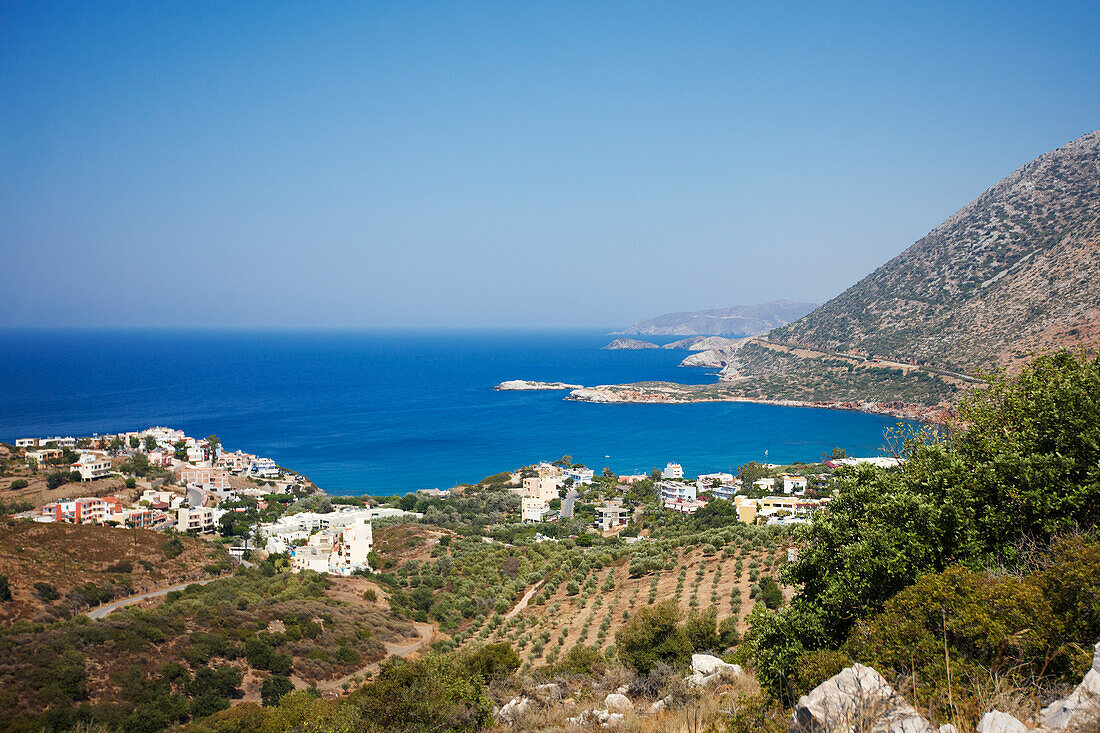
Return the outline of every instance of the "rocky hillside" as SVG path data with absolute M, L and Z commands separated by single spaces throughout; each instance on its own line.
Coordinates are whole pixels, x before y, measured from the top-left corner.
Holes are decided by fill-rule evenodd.
M 1095 131 L 1032 161 L 989 189 L 888 263 L 801 320 L 771 331 L 770 341 L 824 350 L 849 352 L 973 373 L 1015 364 L 1036 350 L 1082 343 L 1094 347 L 1100 340 L 1100 131 Z
M 667 314 L 638 322 L 615 335 L 682 335 L 727 336 L 742 337 L 762 334 L 772 329 L 789 323 L 805 315 L 817 306 L 813 303 L 798 303 L 787 300 L 781 300 L 763 304 Z

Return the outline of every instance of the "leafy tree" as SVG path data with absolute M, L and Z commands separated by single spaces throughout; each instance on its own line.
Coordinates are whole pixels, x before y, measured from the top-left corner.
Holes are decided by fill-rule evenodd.
M 766 576 L 760 580 L 760 595 L 761 599 L 767 608 L 772 610 L 777 609 L 783 604 L 783 595 L 775 579 L 770 576 Z
M 615 641 L 619 657 L 625 665 L 639 672 L 649 672 L 659 661 L 676 668 L 685 666 L 691 653 L 691 643 L 680 624 L 681 612 L 673 599 L 666 600 L 643 608 L 616 632 Z
M 68 472 L 63 473 L 55 471 L 47 475 L 46 484 L 48 489 L 53 490 L 58 488 L 71 480 Z
M 130 436 L 129 440 L 129 444 L 130 448 L 135 449 L 139 448 L 140 444 L 141 444 L 140 439 L 136 436 Z
M 285 695 L 294 691 L 294 686 L 289 677 L 281 675 L 270 675 L 263 680 L 261 687 L 261 698 L 263 707 L 273 707 L 277 705 Z
M 158 445 L 157 441 L 155 437 L 151 435 L 146 435 L 144 439 L 144 446 L 147 451 L 152 451 L 157 449 Z
M 506 642 L 483 646 L 466 654 L 463 660 L 468 670 L 472 673 L 478 675 L 487 682 L 503 679 L 507 677 L 520 667 L 521 661 L 512 646 Z
M 3 574 L 0 574 L 0 602 L 12 600 L 12 595 L 7 575 Z
M 720 651 L 723 646 L 717 632 L 717 608 L 712 606 L 702 611 L 691 611 L 684 623 L 684 631 L 693 652 L 700 653 L 710 653 Z
M 29 484 L 27 480 L 21 479 L 17 479 L 12 481 L 8 488 L 11 490 L 18 490 L 26 488 Z

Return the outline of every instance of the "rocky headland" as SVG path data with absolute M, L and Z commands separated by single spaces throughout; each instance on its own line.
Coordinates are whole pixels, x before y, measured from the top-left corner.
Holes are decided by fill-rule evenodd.
M 583 388 L 582 385 L 564 383 L 562 382 L 545 382 L 525 380 L 508 380 L 496 385 L 493 389 L 497 391 L 551 391 L 574 390 Z
M 623 337 L 614 340 L 602 348 L 606 350 L 632 350 L 655 349 L 661 348 L 656 344 L 645 341 Z

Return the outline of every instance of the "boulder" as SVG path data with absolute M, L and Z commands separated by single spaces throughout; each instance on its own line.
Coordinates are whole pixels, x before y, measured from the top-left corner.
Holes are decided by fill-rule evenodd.
M 1053 702 L 1040 712 L 1039 719 L 1042 727 L 1054 733 L 1081 728 L 1090 723 L 1095 723 L 1100 711 L 1100 641 L 1094 647 L 1093 665 L 1081 682 L 1067 698 Z
M 532 703 L 530 699 L 526 697 L 515 697 L 507 703 L 496 713 L 497 720 L 503 723 L 509 723 L 513 722 L 526 713 L 532 708 Z
M 660 712 L 665 709 L 666 709 L 667 705 L 665 699 L 659 699 L 650 705 L 648 709 L 648 714 L 652 715 Z
M 727 670 L 729 670 L 736 674 L 741 674 L 741 669 L 739 665 L 730 664 L 725 662 L 716 656 L 704 654 L 693 654 L 691 658 L 691 667 L 693 674 L 699 674 L 705 677 Z
M 939 733 L 958 733 L 954 725 L 949 723 L 941 725 L 938 729 Z
M 607 710 L 612 713 L 617 713 L 624 714 L 630 712 L 633 708 L 633 704 L 629 698 L 622 694 L 617 692 L 608 694 L 604 699 L 604 703 Z
M 800 698 L 794 709 L 791 726 L 792 733 L 847 733 L 853 729 L 869 733 L 938 733 L 937 729 L 926 720 L 894 690 L 876 670 L 859 664 L 845 669 Z
M 1028 729 L 1023 723 L 1011 715 L 997 710 L 992 710 L 984 715 L 979 722 L 977 728 L 977 733 L 1027 733 Z
M 542 704 L 548 704 L 560 701 L 564 698 L 560 686 L 554 683 L 538 684 L 534 689 L 534 694 Z

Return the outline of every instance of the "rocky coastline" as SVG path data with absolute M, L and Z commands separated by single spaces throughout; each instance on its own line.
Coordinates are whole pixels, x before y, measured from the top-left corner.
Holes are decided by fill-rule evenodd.
M 726 388 L 723 384 L 694 386 L 665 383 L 644 383 L 629 385 L 605 385 L 573 389 L 565 399 L 575 401 L 610 404 L 684 404 L 708 402 L 742 402 L 791 407 L 798 407 L 862 412 L 932 423 L 945 423 L 952 413 L 949 408 L 940 406 L 934 407 L 897 401 L 883 402 L 866 400 L 846 401 L 808 401 L 746 397 Z
M 559 391 L 583 389 L 583 385 L 563 383 L 564 382 L 545 382 L 525 380 L 509 380 L 500 383 L 492 388 L 496 391 Z

